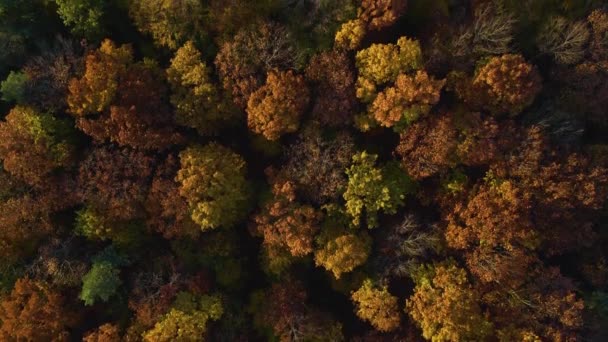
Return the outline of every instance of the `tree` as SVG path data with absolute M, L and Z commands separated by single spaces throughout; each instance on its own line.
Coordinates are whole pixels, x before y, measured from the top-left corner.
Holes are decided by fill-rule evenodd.
M 526 62 L 521 55 L 508 54 L 498 57 L 493 57 L 477 71 L 476 75 L 472 81 L 457 82 L 456 92 L 462 100 L 476 108 L 485 110 L 496 116 L 506 115 L 513 117 L 519 114 L 534 101 L 542 86 L 540 75 L 534 66 Z
M 54 341 L 68 341 L 70 336 L 70 328 L 77 322 L 75 312 L 68 310 L 66 300 L 62 295 L 45 284 L 26 278 L 18 279 L 10 294 L 3 298 L 0 304 L 0 337 L 4 340 Z
M 96 329 L 87 333 L 83 338 L 83 342 L 116 342 L 121 341 L 120 331 L 118 325 L 107 323 L 100 326 Z
M 5 121 L 0 122 L 0 157 L 3 161 L 4 169 L 19 178 L 32 185 L 39 185 L 47 179 L 50 173 L 61 168 L 67 168 L 72 165 L 74 154 L 74 146 L 72 140 L 73 132 L 68 121 L 55 118 L 52 114 L 41 113 L 30 107 L 17 106 L 5 117 Z
M 294 69 L 299 64 L 300 57 L 291 34 L 284 26 L 271 22 L 263 22 L 250 27 L 246 27 L 242 29 L 234 36 L 233 40 L 224 43 L 216 57 L 215 62 L 224 89 L 230 93 L 235 104 L 242 109 L 247 108 L 249 96 L 264 84 L 264 79 L 270 71 L 276 69 L 281 70 Z
M 400 135 L 400 142 L 396 149 L 397 155 L 401 157 L 401 162 L 403 167 L 412 178 L 418 180 L 445 172 L 446 170 L 455 166 L 457 162 L 455 154 L 457 145 L 458 132 L 455 130 L 453 118 L 451 114 L 444 114 L 440 116 L 430 116 L 412 124 Z
M 397 298 L 389 293 L 386 286 L 376 287 L 370 279 L 366 279 L 358 290 L 351 293 L 351 298 L 356 306 L 356 313 L 358 317 L 368 322 L 376 329 L 383 332 L 393 331 L 399 327 L 401 321 L 397 302 Z
M 2 100 L 6 102 L 10 102 L 23 103 L 25 100 L 26 85 L 29 79 L 27 74 L 23 72 L 17 72 L 11 71 L 5 80 L 1 82 L 0 87 L 0 91 L 2 94 Z
M 136 0 L 129 3 L 129 13 L 135 24 L 140 31 L 151 35 L 157 45 L 167 47 L 171 49 L 176 49 L 189 39 L 194 39 L 200 41 L 204 39 L 206 35 L 204 28 L 203 19 L 205 16 L 203 4 L 199 1 L 187 0 L 188 1 L 170 0 Z
M 341 275 L 352 271 L 357 267 L 365 263 L 370 255 L 372 241 L 369 235 L 364 231 L 357 233 L 350 230 L 348 226 L 348 219 L 341 213 L 335 213 L 330 210 L 326 219 L 323 223 L 321 231 L 316 238 L 317 249 L 315 251 L 315 262 L 316 266 L 321 266 L 332 273 L 336 279 L 340 279 Z
M 356 64 L 359 74 L 357 81 L 356 95 L 362 101 L 367 103 L 372 102 L 377 93 L 377 87 L 395 81 L 399 74 L 405 73 L 422 68 L 422 54 L 420 44 L 417 40 L 410 39 L 406 37 L 402 37 L 398 39 L 397 44 L 373 44 L 369 47 L 363 50 L 358 51 L 356 55 Z
M 328 315 L 314 308 L 309 307 L 306 302 L 308 298 L 306 291 L 301 283 L 289 278 L 282 282 L 273 284 L 269 289 L 253 295 L 251 306 L 254 311 L 254 324 L 259 328 L 270 328 L 272 335 L 268 337 L 276 337 L 280 342 L 298 341 L 344 341 L 341 324 L 336 322 Z
M 175 179 L 180 166 L 179 159 L 176 155 L 169 155 L 165 161 L 156 169 L 145 204 L 145 208 L 147 213 L 147 226 L 161 234 L 167 239 L 185 237 L 196 237 L 200 231 L 199 226 L 192 220 L 187 199 L 180 195 L 180 184 Z
M 283 182 L 279 180 L 273 186 L 273 197 L 271 201 L 266 204 L 262 213 L 254 217 L 256 232 L 264 238 L 264 244 L 273 247 L 287 250 L 292 256 L 296 257 L 305 256 L 313 251 L 313 242 L 314 236 L 319 229 L 318 224 L 321 216 L 313 207 L 296 202 L 295 187 L 293 183 L 289 182 Z
M 219 297 L 211 296 L 202 296 L 198 299 L 188 293 L 179 293 L 173 309 L 166 315 L 150 330 L 143 334 L 144 341 L 204 341 L 207 330 L 208 321 L 216 321 L 222 316 L 224 311 L 222 303 Z
M 545 24 L 537 39 L 537 43 L 541 52 L 551 55 L 558 64 L 574 64 L 580 61 L 585 56 L 585 48 L 590 37 L 590 33 L 586 23 L 582 21 L 576 22 L 568 22 L 568 20 L 562 17 L 554 17 Z
M 287 159 L 279 173 L 286 178 L 294 182 L 298 193 L 304 199 L 317 204 L 322 204 L 339 198 L 346 187 L 347 179 L 344 171 L 349 165 L 355 152 L 353 139 L 347 132 L 338 132 L 333 139 L 324 137 L 319 124 L 311 124 L 302 130 L 296 141 L 289 146 L 285 154 Z
M 105 2 L 101 0 L 88 0 L 84 1 L 78 0 L 56 0 L 58 6 L 57 11 L 66 26 L 70 26 L 73 33 L 89 39 L 93 39 L 104 34 L 101 21 L 104 11 Z
M 87 55 L 86 60 L 86 67 L 84 75 L 79 79 L 75 78 L 71 80 L 68 88 L 69 92 L 67 99 L 70 112 L 77 117 L 82 117 L 101 112 L 107 109 L 116 94 L 119 83 L 119 77 L 126 72 L 127 65 L 131 63 L 133 59 L 132 55 L 133 53 L 132 48 L 128 45 L 123 45 L 118 47 L 111 41 L 106 39 L 101 44 L 100 48 Z
M 188 41 L 176 51 L 175 56 L 171 61 L 171 65 L 167 70 L 167 78 L 172 89 L 171 102 L 176 109 L 175 119 L 178 124 L 194 128 L 202 135 L 217 133 L 217 130 L 234 118 L 236 113 L 222 97 L 212 80 L 209 67 L 202 61 L 202 57 L 192 41 Z
M 472 287 L 469 282 L 465 271 L 455 266 L 446 263 L 432 266 L 422 266 L 419 274 L 414 279 L 416 283 L 413 294 L 406 302 L 406 311 L 422 330 L 423 337 L 429 340 L 438 341 L 473 340 L 483 340 L 492 334 L 493 325 L 484 316 L 479 303 L 479 295 Z
M 365 211 L 368 228 L 374 228 L 378 225 L 377 218 L 377 213 L 381 210 L 388 214 L 396 214 L 397 208 L 404 205 L 405 196 L 413 190 L 414 184 L 412 180 L 393 162 L 381 167 L 376 166 L 377 155 L 362 152 L 353 156 L 353 161 L 350 167 L 346 171 L 348 178 L 348 183 L 346 191 L 343 196 L 346 203 L 346 211 L 352 218 L 352 225 L 359 226 L 361 222 L 361 217 Z
M 130 46 L 116 47 L 110 40 L 105 40 L 98 49 L 87 56 L 84 76 L 80 79 L 72 79 L 69 87 L 68 104 L 71 112 L 77 119 L 77 126 L 83 131 L 99 142 L 111 141 L 119 144 L 145 149 L 163 149 L 182 141 L 183 137 L 173 129 L 170 111 L 164 100 L 166 93 L 163 74 L 155 63 L 147 61 L 132 64 L 132 50 Z
M 593 60 L 600 61 L 608 59 L 608 43 L 605 38 L 608 31 L 608 12 L 599 9 L 593 11 L 587 18 L 592 30 L 590 49 Z
M 525 280 L 526 271 L 535 258 L 524 257 L 537 247 L 538 240 L 530 212 L 531 202 L 528 194 L 511 182 L 488 178 L 489 184 L 480 186 L 465 204 L 457 204 L 454 208 L 454 212 L 447 216 L 448 224 L 445 235 L 448 246 L 465 251 L 469 251 L 466 255 L 471 269 L 475 275 L 487 281 L 496 281 L 507 286 L 516 286 Z M 514 257 L 519 257 L 517 263 L 512 263 Z
M 25 90 L 27 102 L 39 108 L 54 112 L 60 110 L 64 110 L 67 105 L 67 94 L 70 80 L 82 71 L 83 63 L 83 59 L 74 42 L 65 38 L 58 36 L 51 47 L 43 50 L 40 54 L 27 60 L 23 68 L 23 72 L 27 75 L 28 79 Z
M 42 239 L 49 236 L 56 229 L 53 218 L 53 214 L 70 208 L 77 202 L 72 182 L 60 178 L 44 183 L 44 186 L 37 188 L 30 187 L 11 176 L 0 167 L 0 265 L 4 266 L 16 264 L 22 258 L 32 257 Z
M 408 125 L 422 117 L 428 115 L 434 105 L 439 102 L 440 92 L 446 80 L 435 80 L 423 71 L 419 71 L 412 77 L 402 74 L 397 77 L 394 87 L 390 87 L 379 93 L 371 105 L 370 109 L 370 113 L 379 124 L 384 127 L 392 127 L 396 130 L 402 129 L 406 125 Z
M 78 180 L 79 186 L 79 193 L 84 202 L 92 208 L 97 210 L 110 218 L 128 220 L 142 217 L 144 213 L 143 206 L 148 190 L 150 179 L 153 173 L 156 163 L 155 159 L 148 154 L 127 148 L 117 148 L 110 146 L 99 146 L 91 151 L 86 159 L 80 164 Z
M 348 50 L 356 50 L 361 44 L 366 33 L 366 28 L 365 24 L 362 20 L 358 19 L 354 19 L 344 23 L 336 33 L 335 38 L 335 44 L 334 44 L 337 49 Z
M 428 224 L 412 214 L 406 214 L 402 221 L 397 224 L 392 224 L 381 231 L 375 242 L 377 243 L 379 253 L 372 262 L 373 268 L 378 270 L 383 280 L 387 280 L 393 277 L 401 277 L 410 276 L 414 274 L 419 265 L 425 260 L 441 251 L 443 247 L 442 232 L 436 224 Z
M 306 70 L 306 79 L 313 84 L 312 93 L 313 104 L 311 116 L 324 125 L 335 126 L 348 126 L 352 121 L 352 117 L 356 109 L 355 88 L 355 78 L 351 62 L 346 54 L 335 51 L 325 52 L 313 56 Z
M 92 258 L 92 265 L 90 270 L 83 276 L 82 283 L 82 288 L 79 297 L 88 306 L 92 305 L 100 301 L 107 302 L 116 292 L 122 282 L 120 278 L 120 271 L 117 267 L 124 266 L 128 261 L 126 258 L 116 252 L 112 245 L 100 252 Z
M 309 102 L 309 91 L 302 76 L 296 74 L 292 71 L 282 72 L 272 71 L 267 74 L 266 84 L 251 94 L 247 105 L 248 123 L 249 128 L 254 132 L 262 135 L 269 140 L 276 140 L 284 134 L 294 132 L 298 129 L 300 123 L 300 119 Z
M 441 42 L 447 58 L 456 59 L 458 63 L 468 67 L 472 65 L 474 61 L 485 56 L 490 56 L 506 54 L 511 52 L 516 28 L 518 21 L 514 15 L 508 11 L 500 4 L 493 2 L 483 2 L 485 3 L 475 4 L 473 23 L 455 32 L 450 32 L 451 34 L 444 38 L 445 42 Z M 452 64 L 449 60 L 442 60 L 443 63 Z
M 180 184 L 180 194 L 187 200 L 193 221 L 198 224 L 203 231 L 223 227 L 231 227 L 247 215 L 249 195 L 249 185 L 245 178 L 246 164 L 242 157 L 229 149 L 216 143 L 211 143 L 204 146 L 196 146 L 188 148 L 180 153 L 181 168 L 178 172 L 176 179 Z
M 407 0 L 362 0 L 358 18 L 367 24 L 369 30 L 379 30 L 392 25 L 404 14 L 407 7 Z

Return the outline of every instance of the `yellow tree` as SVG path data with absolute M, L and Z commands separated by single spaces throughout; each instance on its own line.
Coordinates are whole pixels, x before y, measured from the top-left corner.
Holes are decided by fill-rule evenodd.
M 492 333 L 492 324 L 484 317 L 479 304 L 479 296 L 472 287 L 469 282 L 465 271 L 453 265 L 442 264 L 427 268 L 423 266 L 418 275 L 414 276 L 416 284 L 413 295 L 406 301 L 406 311 L 422 330 L 423 337 L 429 340 L 436 341 L 482 341 Z
M 419 69 L 423 66 L 421 47 L 418 41 L 404 37 L 398 39 L 397 44 L 373 44 L 369 47 L 363 50 L 358 51 L 356 55 L 356 66 L 359 72 L 359 76 L 357 82 L 357 97 L 362 101 L 367 103 L 373 101 L 377 92 L 377 87 L 391 82 L 395 81 L 399 74 L 408 72 Z
M 216 143 L 211 143 L 205 146 L 197 146 L 188 148 L 180 153 L 181 168 L 178 172 L 176 179 L 180 184 L 180 195 L 186 198 L 190 209 L 192 220 L 200 226 L 202 230 L 214 229 L 221 226 L 230 227 L 246 216 L 249 196 L 249 186 L 245 177 L 246 169 L 246 164 L 242 157 L 228 148 Z
M 235 113 L 232 109 L 222 98 L 216 86 L 211 79 L 211 70 L 204 62 L 200 53 L 191 40 L 177 50 L 170 66 L 167 70 L 167 78 L 172 89 L 171 102 L 175 108 L 175 118 L 178 124 L 194 128 L 203 135 L 216 133 L 226 122 L 234 118 Z
M 342 228 L 328 226 L 324 228 L 317 238 L 317 242 L 320 248 L 315 251 L 315 264 L 324 268 L 332 273 L 336 279 L 340 279 L 342 274 L 350 272 L 366 262 L 371 251 L 371 239 L 368 234 L 364 231 L 357 233 L 352 232 L 348 227 Z
M 392 331 L 398 328 L 400 324 L 400 315 L 397 302 L 398 298 L 390 294 L 385 286 L 378 287 L 374 285 L 370 279 L 366 279 L 358 290 L 351 293 L 351 300 L 355 303 L 357 316 L 362 319 L 368 322 L 378 330 L 384 332 Z

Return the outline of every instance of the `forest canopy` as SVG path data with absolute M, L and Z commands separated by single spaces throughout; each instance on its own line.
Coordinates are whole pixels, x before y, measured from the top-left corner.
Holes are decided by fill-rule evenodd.
M 0 341 L 156 341 L 607 341 L 608 333 L 608 4 L 599 0 L 0 0 Z

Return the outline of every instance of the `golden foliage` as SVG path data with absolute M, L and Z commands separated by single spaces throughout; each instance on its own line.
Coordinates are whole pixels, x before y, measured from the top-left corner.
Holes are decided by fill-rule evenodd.
M 387 332 L 392 331 L 398 328 L 400 324 L 400 315 L 397 300 L 397 298 L 389 293 L 386 286 L 378 287 L 374 286 L 370 279 L 366 279 L 358 290 L 351 293 L 351 298 L 356 306 L 356 313 L 358 317 L 369 322 L 376 329 L 383 332 Z

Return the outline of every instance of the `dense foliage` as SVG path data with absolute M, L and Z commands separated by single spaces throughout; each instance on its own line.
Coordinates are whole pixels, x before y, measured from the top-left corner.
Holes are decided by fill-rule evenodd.
M 606 1 L 593 0 L 0 0 L 0 341 L 149 341 L 608 341 L 608 22 Z

